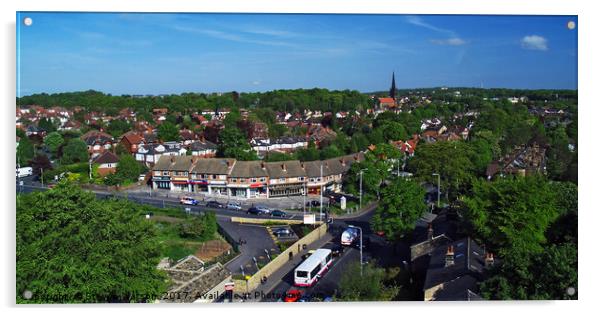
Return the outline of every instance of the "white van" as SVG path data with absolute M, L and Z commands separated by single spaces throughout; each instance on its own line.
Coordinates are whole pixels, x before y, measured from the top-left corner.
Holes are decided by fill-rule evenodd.
M 33 171 L 32 167 L 21 167 L 23 168 L 18 168 L 16 169 L 16 173 L 19 178 L 33 175 Z

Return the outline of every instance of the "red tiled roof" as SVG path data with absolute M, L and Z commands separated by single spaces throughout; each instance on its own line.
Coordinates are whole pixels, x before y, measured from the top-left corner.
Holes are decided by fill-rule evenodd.
M 131 144 L 138 144 L 143 141 L 143 138 L 137 134 L 133 133 L 127 133 L 122 137 L 124 138 Z
M 387 97 L 389 98 L 378 98 L 379 103 L 395 103 L 395 100 L 393 98 Z

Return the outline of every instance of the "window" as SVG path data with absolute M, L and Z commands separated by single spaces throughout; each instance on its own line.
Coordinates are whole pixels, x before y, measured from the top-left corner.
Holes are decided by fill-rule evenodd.
M 169 172 L 167 171 L 163 171 L 163 176 L 169 176 Z
M 264 182 L 267 180 L 264 178 L 260 178 L 260 182 Z
M 236 178 L 233 178 L 232 177 L 231 182 L 236 183 L 237 181 L 237 179 Z
M 303 177 L 299 177 L 298 179 L 299 181 L 303 181 L 306 179 Z
M 285 181 L 285 178 L 280 178 L 279 182 L 280 181 L 282 183 L 286 182 Z
M 256 183 L 257 181 L 257 179 L 256 178 L 252 178 L 251 181 L 252 183 Z
M 297 277 L 302 278 L 306 278 L 308 275 L 307 271 L 297 271 Z
M 316 276 L 317 275 L 321 268 L 321 264 L 318 265 L 312 270 L 310 275 L 311 277 L 312 278 Z

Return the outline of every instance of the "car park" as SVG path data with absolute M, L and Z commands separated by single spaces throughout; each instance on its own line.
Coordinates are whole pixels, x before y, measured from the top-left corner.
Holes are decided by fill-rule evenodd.
M 199 201 L 190 197 L 182 197 L 180 200 L 180 204 L 189 205 L 198 205 L 199 203 Z
M 223 208 L 224 206 L 224 205 L 216 201 L 210 201 L 206 203 L 207 208 L 208 207 L 215 208 Z
M 226 207 L 227 209 L 236 210 L 242 210 L 242 208 L 240 204 L 232 202 L 228 202 L 230 203 L 227 203 Z
M 281 210 L 272 210 L 270 214 L 271 216 L 276 217 L 286 217 L 287 213 Z

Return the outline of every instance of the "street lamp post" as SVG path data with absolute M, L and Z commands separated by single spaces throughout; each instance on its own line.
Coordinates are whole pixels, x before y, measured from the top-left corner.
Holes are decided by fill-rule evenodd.
M 359 229 L 360 231 L 360 276 L 363 276 L 363 232 L 362 228 L 357 226 L 351 225 L 350 225 L 347 227 Z
M 363 187 L 363 172 L 368 169 L 361 169 L 359 173 L 360 173 L 360 178 L 359 195 L 359 208 L 360 212 L 362 208 L 362 202 L 363 190 L 362 185 Z
M 438 190 L 437 194 L 438 192 L 437 206 L 439 209 L 440 205 L 440 174 L 436 173 L 431 174 L 434 176 L 437 176 L 438 180 Z

